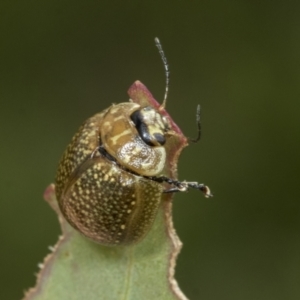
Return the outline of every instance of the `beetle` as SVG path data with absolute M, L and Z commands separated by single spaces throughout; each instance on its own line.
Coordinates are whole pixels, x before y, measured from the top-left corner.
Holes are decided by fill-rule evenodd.
M 162 105 L 137 103 L 131 99 L 127 102 L 113 105 L 85 121 L 75 135 L 64 153 L 59 165 L 56 177 L 56 194 L 60 209 L 69 223 L 82 234 L 95 242 L 105 245 L 129 245 L 140 241 L 149 231 L 153 223 L 164 193 L 170 193 L 186 191 L 190 188 L 195 188 L 201 190 L 207 198 L 213 196 L 207 186 L 193 182 L 179 181 L 165 176 L 163 171 L 167 162 L 167 151 L 179 137 L 176 127 L 165 110 L 169 81 L 169 71 L 167 61 L 158 38 L 156 37 L 155 42 L 163 61 L 166 73 L 166 87 L 164 100 Z M 200 107 L 198 106 L 197 113 L 198 137 L 194 142 L 200 140 Z M 139 81 L 133 85 L 140 92 L 150 93 Z

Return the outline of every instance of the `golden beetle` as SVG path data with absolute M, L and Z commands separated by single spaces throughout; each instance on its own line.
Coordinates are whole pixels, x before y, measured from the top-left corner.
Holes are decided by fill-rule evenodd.
M 152 95 L 143 84 L 138 81 L 133 84 L 129 91 L 132 99 L 128 102 L 114 105 L 88 119 L 80 128 L 65 151 L 58 168 L 56 179 L 56 194 L 61 211 L 69 223 L 82 234 L 98 243 L 106 245 L 129 245 L 142 239 L 151 228 L 159 207 L 163 193 L 185 191 L 189 188 L 195 188 L 201 190 L 207 197 L 212 196 L 207 186 L 193 182 L 181 182 L 164 176 L 163 172 L 167 158 L 166 147 L 179 136 L 177 127 L 164 109 L 168 90 L 169 75 L 167 62 L 158 39 L 156 37 L 155 41 L 161 55 L 166 71 L 167 79 L 165 98 L 160 106 L 155 100 L 145 101 L 136 98 L 143 98 L 153 99 Z M 169 184 L 170 188 L 165 188 L 165 183 Z M 197 112 L 199 127 L 199 108 Z

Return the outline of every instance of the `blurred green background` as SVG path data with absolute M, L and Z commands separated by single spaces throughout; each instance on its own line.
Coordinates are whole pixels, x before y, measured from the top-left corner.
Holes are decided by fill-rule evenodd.
M 233 300 L 300 299 L 300 233 L 299 202 L 300 98 L 300 1 L 151 1 L 0 1 L 0 173 L 0 300 L 20 299 L 25 289 L 34 285 L 37 265 L 49 251 L 47 247 L 55 243 L 60 232 L 56 216 L 42 198 L 43 190 L 53 181 L 58 161 L 67 144 L 81 123 L 87 118 L 112 104 L 128 100 L 127 89 L 137 79 L 141 80 L 160 102 L 163 98 L 165 81 L 163 66 L 153 40 L 156 35 L 160 38 L 170 64 L 171 76 L 170 92 L 167 107 L 173 118 L 186 134 L 192 137 L 196 135 L 195 116 L 196 104 L 201 103 L 203 135 L 201 142 L 184 150 L 179 163 L 179 178 L 208 183 L 216 197 L 209 201 L 196 191 L 175 195 L 174 216 L 176 229 L 184 245 L 178 261 L 176 276 L 183 291 L 190 299 L 212 300 L 227 299 Z

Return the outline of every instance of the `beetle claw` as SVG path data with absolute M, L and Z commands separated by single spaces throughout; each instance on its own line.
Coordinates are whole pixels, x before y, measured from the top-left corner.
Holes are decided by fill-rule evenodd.
M 175 187 L 165 190 L 164 193 L 187 192 L 185 191 L 188 191 L 190 187 L 191 188 L 197 189 L 203 192 L 204 196 L 207 198 L 213 197 L 213 195 L 210 190 L 209 187 L 203 184 L 199 184 L 198 182 L 177 181 L 164 176 L 159 176 L 161 177 L 149 177 L 149 179 L 162 183 L 163 182 L 165 182 L 171 185 L 175 186 Z

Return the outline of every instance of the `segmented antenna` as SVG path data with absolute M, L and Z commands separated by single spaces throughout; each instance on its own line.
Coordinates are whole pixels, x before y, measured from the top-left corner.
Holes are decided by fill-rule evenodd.
M 162 46 L 159 39 L 156 36 L 155 41 L 155 43 L 157 47 L 162 60 L 164 65 L 165 70 L 166 82 L 165 93 L 164 98 L 162 104 L 161 104 L 159 109 L 161 109 L 165 108 L 166 104 L 167 96 L 168 96 L 169 86 L 170 75 L 169 66 L 166 57 L 162 48 Z
M 196 121 L 197 125 L 198 133 L 197 137 L 194 139 L 189 138 L 189 142 L 190 141 L 194 143 L 196 143 L 200 140 L 201 136 L 201 129 L 200 114 L 200 106 L 198 103 L 196 114 Z

